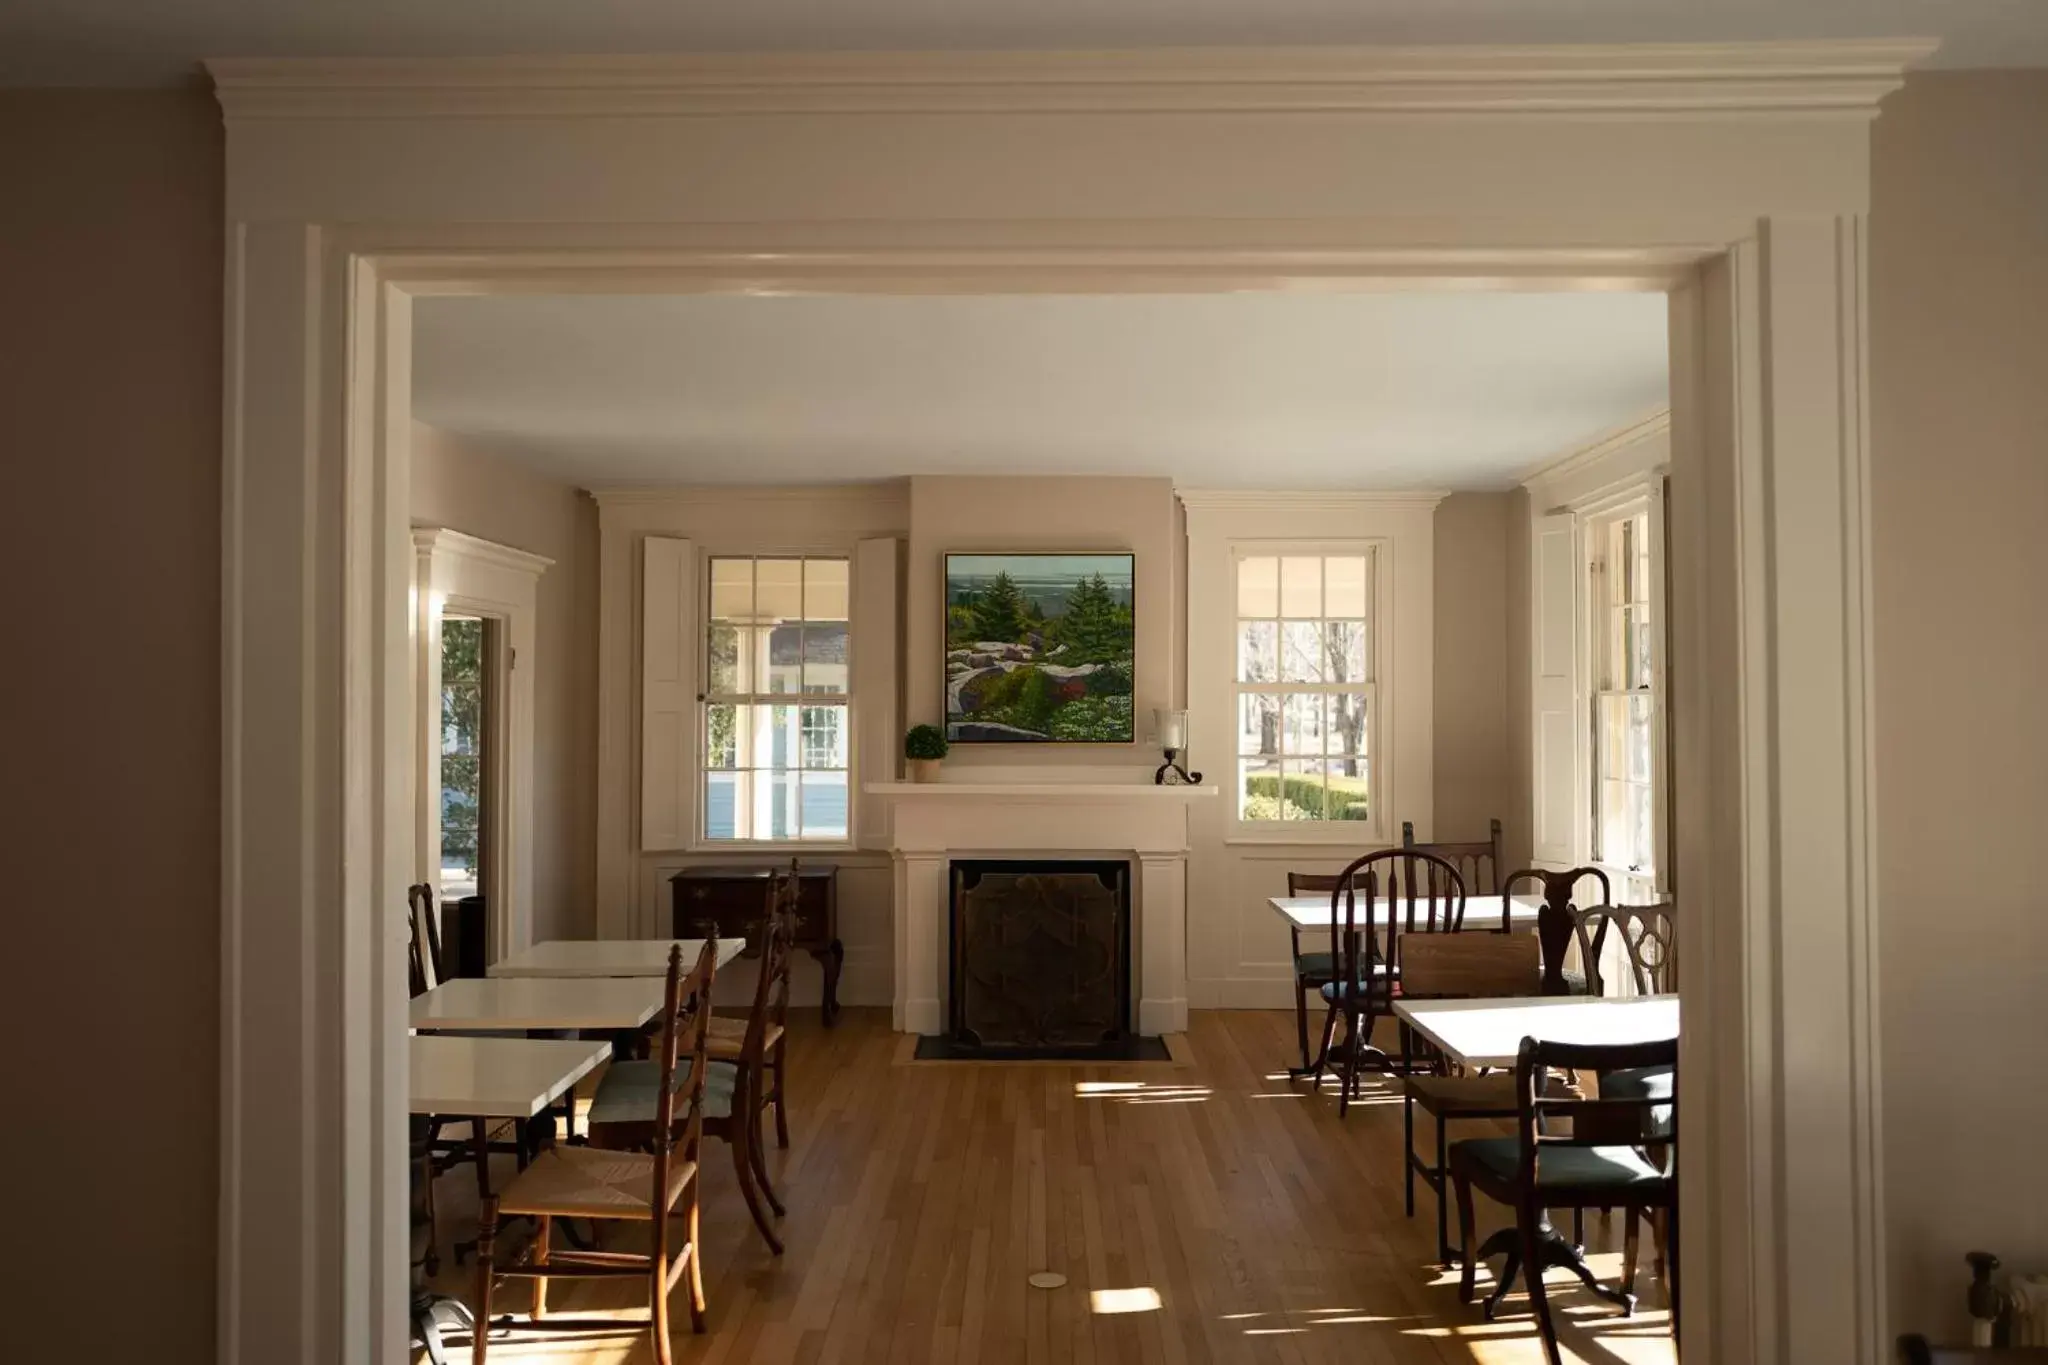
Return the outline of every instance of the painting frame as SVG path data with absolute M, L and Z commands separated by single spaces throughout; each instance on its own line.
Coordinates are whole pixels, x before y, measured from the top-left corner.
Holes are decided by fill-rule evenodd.
M 1132 746 L 1137 742 L 1135 707 L 1137 626 L 1136 553 L 1128 549 L 961 549 L 941 551 L 941 676 L 945 731 L 951 744 Z M 960 615 L 977 609 L 966 597 L 972 583 L 993 582 L 995 574 L 1009 574 L 1035 629 L 1021 631 L 1017 640 L 979 640 Z M 1092 579 L 1100 590 L 1089 597 L 1093 628 L 1079 627 L 1088 638 L 1062 641 L 1047 650 L 1046 639 L 1061 630 L 1076 591 Z M 1044 683 L 1026 684 L 1030 695 L 1020 697 L 1004 686 L 1000 701 L 973 685 L 977 677 L 1004 685 L 1011 674 L 1027 670 L 1051 681 L 1056 698 L 1048 708 Z M 1072 663 L 1050 662 L 1071 650 L 1079 650 Z M 977 645 L 1003 645 L 1001 658 L 992 651 L 972 648 Z M 1060 608 L 1055 614 L 1045 611 L 1057 595 Z

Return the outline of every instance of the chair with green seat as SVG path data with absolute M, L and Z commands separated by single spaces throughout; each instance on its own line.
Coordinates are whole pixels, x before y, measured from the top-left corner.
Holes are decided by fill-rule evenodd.
M 1375 1019 L 1391 1014 L 1392 999 L 1399 989 L 1401 941 L 1412 933 L 1459 932 L 1464 922 L 1465 896 L 1462 880 L 1453 864 L 1434 855 L 1403 849 L 1384 849 L 1358 857 L 1337 875 L 1331 895 L 1331 956 L 1335 969 L 1332 980 L 1318 990 L 1327 1006 L 1320 1048 L 1309 1079 L 1318 1086 L 1335 1044 L 1338 1021 L 1345 1023 L 1339 1114 L 1346 1115 L 1361 1066 L 1390 1075 L 1399 1072 L 1400 1062 L 1370 1041 Z
M 1302 951 L 1301 926 L 1290 922 L 1291 952 L 1296 984 L 1294 994 L 1302 1072 L 1308 1071 L 1312 1063 L 1309 1051 L 1307 997 L 1335 979 L 1334 955 L 1328 950 Z M 1331 893 L 1342 884 L 1335 874 L 1315 874 L 1291 871 L 1288 875 L 1288 896 L 1292 898 Z
M 1664 1210 L 1671 1233 L 1671 1255 L 1676 1271 L 1677 1181 L 1675 1161 L 1653 1162 L 1640 1145 L 1643 1134 L 1656 1133 L 1670 1157 L 1676 1149 L 1675 1094 L 1632 1099 L 1559 1093 L 1553 1070 L 1611 1073 L 1660 1069 L 1675 1075 L 1677 1040 L 1586 1046 L 1524 1038 L 1515 1069 L 1517 1133 L 1513 1136 L 1466 1139 L 1452 1146 L 1448 1161 L 1457 1192 L 1464 1263 L 1459 1293 L 1469 1303 L 1475 1294 L 1475 1266 L 1487 1248 L 1473 1249 L 1473 1189 L 1515 1210 L 1517 1232 L 1506 1244 L 1507 1260 L 1487 1307 L 1489 1318 L 1518 1269 L 1523 1272 L 1549 1365 L 1562 1365 L 1543 1279 L 1546 1268 L 1568 1267 L 1596 1294 L 1632 1314 L 1635 1303 L 1632 1282 L 1613 1290 L 1601 1284 L 1567 1242 L 1549 1226 L 1548 1211 L 1553 1208 L 1620 1207 L 1630 1211 Z M 1674 1328 L 1677 1320 L 1676 1274 L 1671 1277 Z
M 786 1212 L 770 1181 L 760 1130 L 761 1116 L 772 1101 L 781 1117 L 779 1053 L 785 1029 L 794 928 L 795 876 L 779 871 L 771 881 L 767 911 L 757 931 L 762 947 L 753 1003 L 736 1047 L 729 1040 L 710 1056 L 703 1085 L 702 1132 L 729 1143 L 742 1196 L 766 1244 L 779 1256 L 785 1249 L 770 1215 L 781 1216 Z M 652 1121 L 658 1096 L 658 1069 L 647 1061 L 614 1062 L 601 1079 L 586 1115 L 592 1145 L 635 1151 L 657 1140 Z M 777 1072 L 772 1091 L 765 1081 L 772 1064 Z M 689 1082 L 687 1069 L 674 1077 L 677 1086 Z M 707 1019 L 707 1040 L 717 1033 L 714 1022 Z

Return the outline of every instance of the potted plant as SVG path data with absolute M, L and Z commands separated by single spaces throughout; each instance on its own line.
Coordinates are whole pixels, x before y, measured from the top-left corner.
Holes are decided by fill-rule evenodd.
M 912 727 L 906 735 L 904 749 L 911 777 L 914 782 L 933 782 L 938 780 L 940 762 L 949 751 L 949 742 L 943 730 L 936 726 L 926 724 Z

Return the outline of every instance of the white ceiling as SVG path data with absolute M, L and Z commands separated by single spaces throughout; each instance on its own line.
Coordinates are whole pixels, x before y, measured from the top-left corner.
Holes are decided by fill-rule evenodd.
M 158 84 L 188 77 L 202 58 L 233 56 L 420 56 L 657 51 L 1145 47 L 1150 46 L 1700 41 L 1868 37 L 1933 37 L 1945 40 L 1937 64 L 1972 66 L 2048 65 L 2048 5 L 2036 0 L 730 0 L 726 3 L 640 0 L 8 0 L 0 9 L 0 84 Z
M 1189 487 L 1343 488 L 1500 487 L 1536 464 L 1652 414 L 1667 402 L 1665 298 L 1657 294 L 1365 293 L 1006 297 L 429 297 L 416 302 L 414 415 L 573 484 L 847 482 L 925 473 L 1086 473 L 1166 475 Z

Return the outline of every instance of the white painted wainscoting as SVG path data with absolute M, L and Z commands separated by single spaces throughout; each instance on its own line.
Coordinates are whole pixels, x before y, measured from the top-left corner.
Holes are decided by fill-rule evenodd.
M 1125 856 L 1132 870 L 1131 951 L 1133 1027 L 1144 1036 L 1184 1031 L 1187 1024 L 1186 964 L 1188 813 L 1191 805 L 1216 796 L 1215 786 L 1157 786 L 1147 781 L 1045 781 L 1042 771 L 1006 781 L 881 782 L 865 784 L 864 791 L 885 801 L 893 812 L 889 844 L 894 856 L 895 1029 L 927 1035 L 943 1032 L 948 1003 L 945 961 L 950 935 L 948 869 L 954 859 L 1009 856 L 1051 859 Z

